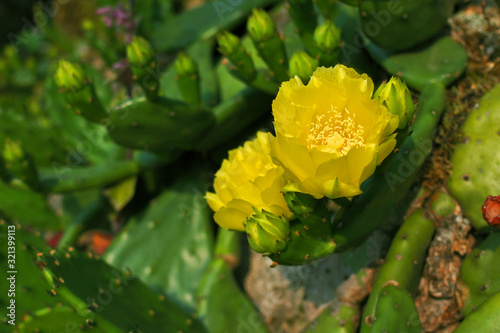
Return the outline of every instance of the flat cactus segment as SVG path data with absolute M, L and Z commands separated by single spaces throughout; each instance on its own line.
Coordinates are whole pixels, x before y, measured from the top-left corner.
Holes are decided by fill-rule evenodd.
M 423 1 L 401 0 L 396 1 L 390 0 L 359 0 L 359 6 L 361 23 L 361 27 L 364 33 L 368 36 L 381 48 L 392 51 L 400 51 L 405 50 L 417 45 L 434 36 L 447 22 L 453 11 L 454 4 L 455 0 L 427 0 Z
M 48 205 L 46 199 L 40 194 L 27 189 L 0 183 L 0 215 L 13 221 L 38 228 L 43 228 L 51 230 L 56 230 L 61 228 L 62 224 L 60 219 Z
M 230 99 L 222 103 L 213 109 L 213 114 L 216 120 L 215 125 L 201 138 L 194 144 L 193 149 L 199 151 L 204 151 L 209 150 L 230 140 L 237 135 L 248 126 L 256 121 L 267 113 L 268 111 L 270 115 L 270 108 L 273 97 L 265 93 L 254 88 L 243 88 L 238 94 L 237 94 Z
M 144 170 L 167 164 L 177 158 L 180 152 L 173 150 L 163 152 L 161 158 L 153 154 L 145 152 L 138 152 L 133 160 L 121 161 L 111 161 L 107 163 L 85 167 L 66 167 L 59 169 L 56 168 L 40 170 L 41 188 L 41 192 L 61 193 L 104 187 L 134 176 Z
M 421 167 L 432 149 L 434 130 L 438 124 L 445 107 L 445 91 L 443 86 L 439 84 L 430 84 L 424 89 L 416 112 L 417 116 L 412 128 L 413 132 L 404 142 L 394 160 L 385 173 L 375 175 L 364 183 L 362 187 L 363 193 L 348 206 L 339 221 L 340 225 L 334 232 L 334 240 L 337 245 L 337 250 L 342 251 L 359 245 L 386 219 L 393 207 L 401 201 L 410 188 Z
M 71 307 L 56 307 L 52 308 L 40 309 L 33 314 L 27 317 L 27 318 L 21 325 L 20 323 L 19 333 L 46 332 L 77 332 L 78 329 L 83 328 L 93 333 L 107 333 L 106 331 L 97 326 L 93 327 L 90 321 L 87 323 L 84 317 L 83 317 Z
M 0 282 L 0 291 L 3 295 L 0 298 L 0 305 L 4 311 L 2 318 L 12 319 L 4 316 L 10 311 L 6 309 L 9 305 L 10 299 L 15 299 L 16 314 L 15 323 L 20 324 L 25 315 L 46 307 L 55 307 L 57 303 L 55 299 L 47 294 L 47 285 L 40 271 L 34 263 L 38 253 L 48 248 L 45 240 L 38 235 L 29 232 L 18 226 L 13 234 L 16 249 L 15 256 L 15 267 L 9 267 L 10 262 L 13 258 L 8 256 L 8 242 L 9 228 L 7 223 L 0 221 L 0 245 L 3 250 L 0 254 L 0 264 L 4 269 L 4 273 Z M 10 277 L 9 271 L 18 271 L 15 275 L 15 297 L 9 297 L 10 282 L 6 279 Z M 11 326 L 4 323 L 0 323 L 0 331 L 4 333 L 4 327 Z
M 426 259 L 427 249 L 435 230 L 433 221 L 422 216 L 422 210 L 417 210 L 405 221 L 396 234 L 386 257 L 385 263 L 380 269 L 373 287 L 372 292 L 365 307 L 362 322 L 361 333 L 367 332 L 371 332 L 369 323 L 373 321 L 376 317 L 376 309 L 381 290 L 388 284 L 392 284 L 396 285 L 405 291 L 413 295 L 416 293 L 420 279 L 420 274 Z
M 185 104 L 159 97 L 157 101 L 153 103 L 142 97 L 122 103 L 109 113 L 109 120 L 107 127 L 111 138 L 120 145 L 130 148 L 149 150 L 159 154 L 169 153 L 170 149 L 178 147 L 190 148 L 215 121 L 213 114 L 210 112 L 193 108 Z
M 238 252 L 239 244 L 239 233 L 225 229 L 220 229 L 216 246 L 217 250 L 217 255 L 211 263 L 205 273 L 199 287 L 197 301 L 197 314 L 201 320 L 205 322 L 209 332 L 238 332 L 269 333 L 258 311 L 236 283 L 230 265 L 239 262 L 239 256 Z
M 461 267 L 460 280 L 459 286 L 462 291 L 462 295 L 468 296 L 464 303 L 464 307 L 462 310 L 465 316 L 473 314 L 474 310 L 490 297 L 495 294 L 500 292 L 500 260 L 500 233 L 493 233 L 467 256 Z
M 41 175 L 41 190 L 45 192 L 60 193 L 101 187 L 113 184 L 123 179 L 136 175 L 140 169 L 137 162 L 133 161 L 122 161 L 87 167 L 82 167 L 68 168 L 68 170 L 63 170 L 62 174 L 57 173 L 50 169 L 42 170 Z
M 500 292 L 499 292 L 489 298 L 474 312 L 463 321 L 454 331 L 454 333 L 484 332 L 493 333 L 500 333 L 500 316 L 498 315 L 500 307 Z
M 114 240 L 104 256 L 105 260 L 116 267 L 129 270 L 152 288 L 165 294 L 172 295 L 185 305 L 194 308 L 196 291 L 200 282 L 201 278 L 212 258 L 213 244 L 210 214 L 204 199 L 203 184 L 198 180 L 191 180 L 181 179 L 158 197 L 154 199 L 145 212 L 133 218 L 126 227 Z
M 370 331 L 374 333 L 384 332 L 391 333 L 399 333 L 403 332 L 412 333 L 422 333 L 422 327 L 419 318 L 418 312 L 412 298 L 407 291 L 396 286 L 392 285 L 387 285 L 380 290 L 376 307 L 374 319 Z
M 447 86 L 454 82 L 465 70 L 467 59 L 467 55 L 465 49 L 449 37 L 445 36 L 410 51 L 397 54 L 393 54 L 378 47 L 374 43 L 368 42 L 367 49 L 374 59 L 392 75 L 401 77 L 412 88 L 421 92 L 427 83 L 434 82 L 440 83 Z
M 310 326 L 304 331 L 301 333 L 356 333 L 357 323 L 352 320 L 358 315 L 358 311 L 352 307 L 347 305 L 342 305 L 337 313 L 332 313 L 332 309 L 329 307 L 322 311 L 322 312 Z
M 335 251 L 336 245 L 332 239 L 326 240 L 315 236 L 312 230 L 305 229 L 303 224 L 297 221 L 290 225 L 290 239 L 287 243 L 287 248 L 279 253 L 272 254 L 269 256 L 274 263 L 285 265 L 302 265 L 327 256 L 331 254 Z
M 70 249 L 40 256 L 40 264 L 45 265 L 44 274 L 51 287 L 50 293 L 57 299 L 61 297 L 69 303 L 85 321 L 88 325 L 98 327 L 109 333 L 134 331 L 143 332 L 163 332 L 168 333 L 181 331 L 187 333 L 202 333 L 206 331 L 202 324 L 172 300 L 154 292 L 137 278 L 112 267 L 103 261 L 85 253 Z
M 500 151 L 498 147 L 500 143 L 500 85 L 498 85 L 481 98 L 478 108 L 471 111 L 462 128 L 464 140 L 456 145 L 451 160 L 453 166 L 452 175 L 448 181 L 448 188 L 450 192 L 460 204 L 464 212 L 471 220 L 472 225 L 477 231 L 487 232 L 491 229 L 483 219 L 481 209 L 488 195 L 500 195 L 500 179 L 497 174 L 500 167 Z
M 239 1 L 221 0 L 204 4 L 194 9 L 185 12 L 168 20 L 161 24 L 157 25 L 151 34 L 150 39 L 155 49 L 161 52 L 173 51 L 187 46 L 198 39 L 207 39 L 214 36 L 220 31 L 232 27 L 245 20 L 249 12 L 255 7 L 266 7 L 279 1 L 276 0 L 251 0 Z

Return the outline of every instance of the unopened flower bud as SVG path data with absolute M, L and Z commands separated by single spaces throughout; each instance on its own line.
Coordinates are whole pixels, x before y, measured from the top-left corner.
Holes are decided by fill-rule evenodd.
M 25 153 L 23 149 L 22 148 L 20 143 L 16 141 L 13 141 L 7 138 L 5 141 L 5 144 L 3 154 L 4 160 L 8 163 L 17 163 L 21 161 L 25 158 Z
M 219 51 L 226 56 L 229 56 L 234 53 L 239 49 L 241 45 L 240 40 L 237 36 L 228 31 L 224 31 L 217 35 L 217 40 L 219 47 Z
M 137 36 L 133 36 L 131 43 L 127 45 L 127 57 L 128 61 L 132 66 L 143 67 L 150 65 L 154 60 L 155 54 L 153 49 L 150 43 L 145 39 L 141 37 Z
M 415 108 L 409 89 L 398 77 L 392 77 L 388 83 L 381 84 L 374 94 L 374 98 L 379 98 L 380 102 L 388 108 L 389 112 L 399 116 L 399 124 L 398 129 L 402 129 L 406 128 L 413 117 Z
M 182 52 L 180 52 L 177 57 L 175 61 L 174 66 L 176 71 L 179 76 L 189 76 L 197 74 L 197 68 L 195 62 L 186 54 Z
M 310 56 L 304 51 L 299 51 L 294 53 L 290 60 L 289 65 L 289 71 L 292 76 L 297 76 L 304 82 L 308 82 L 313 73 L 318 66 L 318 61 Z
M 247 29 L 250 35 L 255 42 L 261 42 L 266 40 L 272 37 L 275 33 L 275 24 L 269 15 L 265 10 L 261 9 L 254 8 L 251 15 L 248 20 L 247 25 Z
M 276 253 L 282 251 L 286 248 L 290 230 L 289 221 L 283 217 L 279 217 L 264 210 L 261 212 L 257 212 L 247 219 L 246 224 L 246 231 L 249 244 L 256 252 L 266 254 Z
M 74 64 L 64 60 L 61 60 L 58 64 L 57 69 L 55 75 L 55 80 L 57 85 L 59 89 L 68 90 L 78 90 L 82 88 L 87 84 L 87 80 L 84 72 L 82 68 L 78 64 Z
M 324 52 L 330 52 L 338 48 L 341 42 L 341 30 L 334 25 L 332 21 L 327 20 L 315 29 L 314 34 L 314 39 L 318 47 Z
M 1 163 L 3 164 L 0 168 L 0 177 L 5 181 L 15 181 L 16 179 L 20 180 L 25 184 L 35 190 L 37 190 L 39 186 L 39 181 L 38 172 L 33 159 L 23 148 L 20 142 L 11 140 L 7 138 L 4 145 L 3 156 Z

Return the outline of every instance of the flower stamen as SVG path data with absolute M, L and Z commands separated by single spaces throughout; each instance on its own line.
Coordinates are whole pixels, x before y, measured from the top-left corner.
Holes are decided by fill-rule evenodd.
M 323 147 L 328 151 L 336 151 L 342 156 L 347 154 L 351 148 L 358 147 L 362 147 L 366 144 L 363 136 L 364 132 L 364 127 L 356 123 L 356 118 L 355 113 L 351 114 L 347 108 L 344 108 L 343 112 L 339 112 L 337 108 L 333 107 L 325 113 L 316 115 L 316 119 L 311 124 L 309 130 L 309 134 L 307 138 L 308 149 L 310 150 L 314 147 Z

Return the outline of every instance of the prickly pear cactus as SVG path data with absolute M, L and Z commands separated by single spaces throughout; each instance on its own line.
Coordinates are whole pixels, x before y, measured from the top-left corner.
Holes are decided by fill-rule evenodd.
M 491 0 L 482 8 L 474 2 L 447 0 L 340 0 L 94 1 L 47 5 L 39 2 L 19 18 L 10 11 L 12 0 L 0 3 L 0 17 L 10 29 L 0 41 L 0 264 L 14 265 L 18 272 L 0 282 L 0 305 L 4 307 L 16 302 L 1 325 L 0 332 L 152 332 L 215 333 L 340 332 L 427 332 L 457 328 L 457 332 L 495 330 L 498 325 L 499 241 L 500 205 L 498 179 L 499 85 L 483 98 L 463 126 L 464 140 L 456 145 L 446 137 L 464 115 L 456 100 L 472 103 L 478 92 L 498 81 L 498 15 Z M 444 283 L 453 297 L 421 301 L 445 274 Z M 469 235 L 468 218 L 474 227 Z M 14 29 L 13 22 L 25 24 Z
M 446 23 L 452 12 L 455 0 L 430 0 L 421 2 L 417 2 L 410 0 L 398 1 L 376 0 L 361 0 L 359 3 L 361 25 L 363 32 L 379 46 L 390 51 L 403 51 L 415 46 L 434 36 Z
M 488 195 L 497 195 L 500 191 L 500 184 L 496 176 L 500 163 L 500 156 L 496 148 L 500 140 L 500 104 L 499 100 L 500 92 L 500 85 L 494 88 L 480 99 L 478 108 L 471 111 L 462 128 L 463 138 L 461 142 L 456 145 L 451 161 L 453 166 L 452 175 L 448 182 L 449 191 L 459 202 L 465 214 L 470 217 L 473 226 L 477 231 L 488 232 L 490 228 L 482 216 L 481 208 Z
M 460 279 L 460 293 L 462 297 L 463 305 L 463 311 L 465 316 L 471 315 L 486 300 L 500 291 L 500 270 L 497 264 L 500 256 L 500 233 L 493 233 L 469 254 L 463 263 L 461 268 Z
M 141 331 L 149 331 L 170 332 L 174 331 L 193 332 L 205 332 L 205 328 L 195 317 L 169 298 L 154 292 L 142 282 L 128 272 L 124 272 L 110 266 L 100 259 L 94 258 L 92 254 L 79 252 L 71 248 L 66 250 L 54 251 L 39 256 L 37 264 L 43 268 L 43 273 L 49 285 L 49 294 L 68 302 L 80 316 L 80 322 L 76 324 L 88 328 L 98 327 L 106 332 Z
M 395 285 L 389 284 L 380 289 L 370 332 L 395 332 L 406 332 L 417 333 L 422 332 L 422 327 L 419 320 L 417 310 L 411 296 L 406 290 L 402 289 Z

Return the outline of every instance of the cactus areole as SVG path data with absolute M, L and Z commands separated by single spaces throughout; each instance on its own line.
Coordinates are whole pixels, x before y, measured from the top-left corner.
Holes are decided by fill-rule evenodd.
M 488 196 L 483 206 L 482 207 L 483 217 L 487 222 L 490 226 L 500 227 L 500 195 L 498 196 L 490 196 L 492 195 Z

